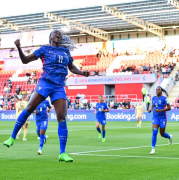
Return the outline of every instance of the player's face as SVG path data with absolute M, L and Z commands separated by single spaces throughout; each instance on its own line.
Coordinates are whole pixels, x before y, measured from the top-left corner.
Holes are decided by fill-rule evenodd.
M 23 99 L 26 101 L 28 101 L 28 97 L 27 96 Z
M 56 43 L 60 43 L 62 39 L 62 35 L 61 35 L 60 31 L 56 30 L 57 31 L 54 31 L 51 38 L 52 38 L 52 42 Z
M 103 103 L 103 98 L 101 97 L 99 97 L 99 102 L 102 103 Z
M 160 96 L 162 92 L 161 89 L 162 88 L 157 88 L 156 91 L 157 96 Z

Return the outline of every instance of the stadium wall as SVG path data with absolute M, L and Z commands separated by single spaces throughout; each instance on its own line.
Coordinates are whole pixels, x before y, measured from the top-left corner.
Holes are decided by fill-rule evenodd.
M 143 84 L 141 83 L 138 83 L 134 84 L 115 84 L 115 94 L 136 94 L 138 99 L 142 99 L 143 98 L 142 95 L 141 90 L 143 86 Z
M 136 121 L 135 112 L 134 108 L 132 111 L 132 109 L 130 110 L 110 110 L 110 112 L 106 113 L 106 117 L 107 121 Z M 68 110 L 67 119 L 69 121 L 95 121 L 96 118 L 94 114 L 94 110 Z M 1 111 L 0 114 L 0 121 L 15 121 L 15 112 L 14 110 L 12 111 Z M 178 121 L 179 119 L 179 110 L 175 109 L 174 110 L 168 111 L 167 112 L 167 121 Z M 153 113 L 144 112 L 142 119 L 144 121 L 152 121 L 152 119 Z M 56 114 L 53 110 L 49 115 L 49 121 L 57 121 Z M 30 117 L 30 121 L 34 121 L 35 120 L 35 116 L 32 114 Z
M 79 92 L 79 94 L 83 94 L 82 93 L 86 95 L 104 95 L 104 85 L 88 85 L 87 84 L 86 89 L 81 89 L 80 90 L 80 86 L 75 86 L 78 87 L 79 87 L 79 89 L 69 89 L 69 86 L 66 86 L 66 90 L 67 96 L 76 96 Z

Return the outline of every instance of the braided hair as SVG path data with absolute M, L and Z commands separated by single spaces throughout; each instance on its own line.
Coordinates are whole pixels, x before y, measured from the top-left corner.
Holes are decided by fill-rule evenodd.
M 164 89 L 160 86 L 156 87 L 159 88 L 160 88 L 162 92 L 164 92 L 168 98 L 168 94 L 165 89 Z M 162 94 L 161 93 L 161 95 L 162 95 Z
M 69 38 L 70 37 L 64 34 L 60 31 L 59 31 L 62 37 L 61 41 L 59 43 L 60 46 L 63 47 L 67 48 L 71 51 L 75 49 L 76 48 L 74 44 L 74 41 Z M 54 32 L 55 31 L 57 30 L 55 30 L 51 32 L 49 36 L 49 43 L 50 45 L 52 40 L 50 39 L 52 36 Z

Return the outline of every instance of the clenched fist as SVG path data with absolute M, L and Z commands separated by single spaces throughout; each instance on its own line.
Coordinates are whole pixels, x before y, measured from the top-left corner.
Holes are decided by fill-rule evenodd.
M 16 46 L 17 47 L 21 47 L 20 40 L 21 39 L 17 39 L 14 43 Z

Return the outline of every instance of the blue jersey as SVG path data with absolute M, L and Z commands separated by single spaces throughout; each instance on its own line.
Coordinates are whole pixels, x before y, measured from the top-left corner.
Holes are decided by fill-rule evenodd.
M 98 120 L 106 120 L 105 113 L 106 112 L 101 111 L 101 109 L 106 110 L 108 110 L 107 104 L 103 102 L 104 103 L 98 103 L 96 104 L 96 108 L 97 112 L 96 117 Z
M 51 108 L 50 104 L 48 100 L 43 101 L 40 105 L 37 105 L 39 106 L 35 109 L 38 110 L 38 113 L 36 113 L 36 121 L 41 121 L 39 122 L 44 121 L 48 119 L 47 112 L 47 107 L 50 108 Z
M 68 71 L 67 66 L 71 64 L 73 61 L 73 59 L 70 54 L 69 49 L 62 47 L 47 46 L 43 46 L 41 47 L 33 53 L 36 57 L 41 59 L 43 64 L 43 70 L 42 77 L 55 83 L 58 84 L 65 86 L 65 82 L 64 84 L 65 79 L 68 74 Z
M 167 98 L 164 96 L 159 96 L 161 97 L 154 96 L 152 99 L 152 104 L 154 107 L 153 115 L 153 119 L 159 119 L 163 118 L 161 119 L 166 119 L 167 115 L 166 116 L 166 112 L 158 112 L 160 113 L 155 112 L 155 109 L 165 109 L 165 107 L 169 104 Z

